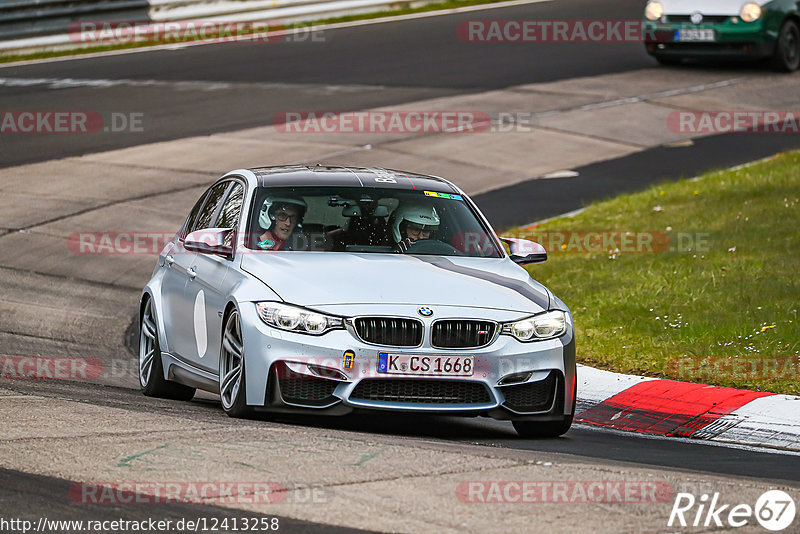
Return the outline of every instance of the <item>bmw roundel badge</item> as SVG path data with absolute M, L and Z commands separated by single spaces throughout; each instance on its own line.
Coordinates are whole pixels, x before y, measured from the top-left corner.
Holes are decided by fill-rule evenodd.
M 428 317 L 432 316 L 433 315 L 433 311 L 431 308 L 427 307 L 419 307 L 418 312 L 421 316 Z

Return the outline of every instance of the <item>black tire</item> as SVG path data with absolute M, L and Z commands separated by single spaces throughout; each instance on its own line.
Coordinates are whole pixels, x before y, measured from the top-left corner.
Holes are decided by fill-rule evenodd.
M 223 325 L 222 340 L 220 350 L 219 381 L 220 396 L 223 409 L 227 415 L 233 418 L 251 418 L 254 414 L 254 409 L 246 404 L 246 376 L 244 350 L 241 333 L 241 325 L 237 311 L 233 310 L 227 315 Z M 234 380 L 235 374 L 228 378 L 229 374 L 236 372 L 237 363 L 238 359 L 239 376 L 235 379 L 238 383 L 230 383 Z
M 656 55 L 658 56 L 654 56 L 658 63 L 665 66 L 672 66 L 681 64 L 681 59 L 679 58 L 664 56 Z
M 535 422 L 537 421 L 513 421 L 512 424 L 520 437 L 529 438 L 554 438 L 565 434 L 571 427 L 574 415 L 565 416 L 563 420 L 559 421 Z
M 152 301 L 148 299 L 140 319 L 138 372 L 141 391 L 145 396 L 187 401 L 192 400 L 197 389 L 171 381 L 165 379 L 158 336 L 157 323 L 152 305 Z
M 782 72 L 791 72 L 797 70 L 800 65 L 800 29 L 795 21 L 791 20 L 787 20 L 783 24 L 780 29 L 774 52 L 771 60 L 772 66 L 775 70 Z

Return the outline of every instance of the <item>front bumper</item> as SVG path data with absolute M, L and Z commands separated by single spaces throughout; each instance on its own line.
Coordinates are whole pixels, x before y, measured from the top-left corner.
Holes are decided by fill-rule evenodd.
M 763 20 L 747 23 L 740 21 L 734 24 L 730 19 L 720 23 L 703 23 L 695 25 L 690 23 L 652 22 L 645 22 L 645 48 L 650 55 L 672 58 L 693 58 L 758 59 L 771 56 L 774 50 L 777 33 L 766 31 Z M 714 32 L 714 41 L 680 41 L 678 31 L 687 30 L 710 30 Z
M 497 335 L 489 345 L 475 349 L 436 349 L 424 340 L 421 346 L 412 348 L 384 347 L 365 343 L 349 330 L 336 330 L 319 337 L 276 330 L 261 322 L 252 303 L 243 303 L 240 310 L 245 346 L 247 404 L 273 411 L 308 412 L 337 415 L 357 410 L 378 410 L 466 415 L 483 415 L 500 419 L 529 420 L 554 420 L 573 413 L 575 390 L 575 349 L 572 325 L 563 336 L 552 340 L 524 343 L 505 335 Z M 473 376 L 459 377 L 388 375 L 377 372 L 380 352 L 427 356 L 475 356 Z M 344 351 L 353 351 L 352 368 L 344 366 Z M 426 333 L 432 320 L 424 320 Z

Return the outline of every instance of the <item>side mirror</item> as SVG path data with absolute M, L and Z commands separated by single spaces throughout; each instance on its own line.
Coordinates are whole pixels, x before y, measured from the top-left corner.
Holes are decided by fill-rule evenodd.
M 213 254 L 222 256 L 229 260 L 233 259 L 233 247 L 225 245 L 225 239 L 228 233 L 232 232 L 233 228 L 210 228 L 189 233 L 185 239 L 183 245 L 186 250 L 197 252 L 203 254 Z
M 498 238 L 508 245 L 510 250 L 510 259 L 519 265 L 535 264 L 544 262 L 547 258 L 547 253 L 543 246 L 538 243 L 524 239 L 505 237 Z

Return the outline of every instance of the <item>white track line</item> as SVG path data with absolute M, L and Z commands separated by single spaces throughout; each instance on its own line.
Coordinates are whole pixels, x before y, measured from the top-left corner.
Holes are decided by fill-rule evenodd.
M 240 82 L 194 81 L 143 80 L 129 79 L 94 79 L 72 78 L 32 78 L 0 77 L 0 87 L 24 87 L 44 85 L 51 89 L 64 89 L 80 87 L 101 88 L 108 88 L 117 86 L 140 87 L 167 87 L 179 90 L 198 90 L 207 92 L 237 88 L 251 88 L 268 90 L 283 89 L 291 89 L 320 94 L 343 93 L 362 93 L 366 91 L 379 91 L 384 90 L 386 86 L 357 84 L 349 85 L 320 84 L 274 83 L 264 82 L 244 83 Z

